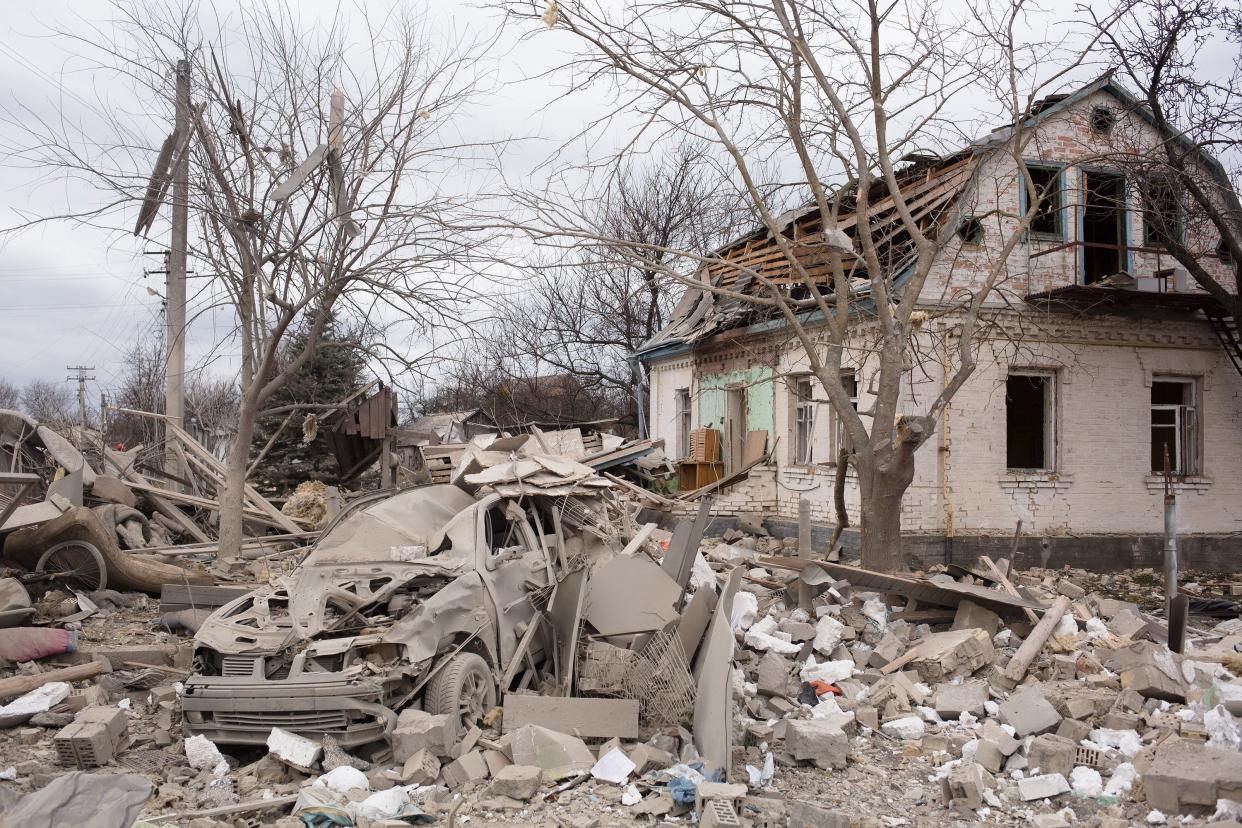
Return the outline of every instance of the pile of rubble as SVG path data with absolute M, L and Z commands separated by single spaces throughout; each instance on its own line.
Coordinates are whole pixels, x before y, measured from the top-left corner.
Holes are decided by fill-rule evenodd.
M 833 561 L 751 522 L 709 539 L 711 498 L 702 497 L 696 517 L 655 524 L 644 500 L 585 461 L 549 453 L 546 441 L 520 436 L 492 438 L 460 452 L 446 482 L 361 497 L 345 505 L 296 567 L 254 566 L 255 584 L 166 583 L 159 602 L 127 588 L 73 591 L 31 582 L 33 601 L 1 588 L 2 617 L 21 625 L 0 630 L 0 653 L 11 663 L 0 689 L 0 824 L 183 825 L 382 826 L 471 820 L 584 827 L 661 822 L 765 826 L 1032 825 L 1228 824 L 1242 813 L 1242 689 L 1242 622 L 1235 617 L 1207 629 L 1191 626 L 1184 653 L 1170 651 L 1165 623 L 1137 604 L 1086 589 L 1080 572 L 1009 572 L 1004 561 L 923 576 L 878 573 Z

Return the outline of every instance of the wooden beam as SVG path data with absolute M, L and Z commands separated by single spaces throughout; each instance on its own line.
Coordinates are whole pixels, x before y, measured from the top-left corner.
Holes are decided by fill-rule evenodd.
M 5 700 L 23 695 L 52 682 L 70 682 L 88 679 L 105 672 L 105 665 L 98 660 L 32 675 L 18 676 L 0 680 L 0 700 Z

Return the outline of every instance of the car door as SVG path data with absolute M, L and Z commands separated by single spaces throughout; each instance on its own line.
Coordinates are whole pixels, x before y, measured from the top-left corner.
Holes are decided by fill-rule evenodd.
M 501 669 L 507 667 L 515 651 L 522 632 L 535 619 L 536 609 L 531 600 L 532 592 L 541 593 L 549 586 L 547 553 L 531 526 L 526 512 L 512 501 L 500 500 L 484 509 L 480 509 L 480 534 L 478 570 L 495 605 L 497 641 Z

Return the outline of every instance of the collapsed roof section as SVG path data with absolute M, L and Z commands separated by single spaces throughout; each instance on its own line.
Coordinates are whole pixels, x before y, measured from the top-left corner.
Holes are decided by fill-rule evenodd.
M 761 227 L 717 249 L 712 260 L 701 267 L 697 278 L 718 289 L 763 299 L 767 290 L 764 281 L 776 285 L 792 300 L 810 299 L 809 287 L 767 228 Z M 668 324 L 637 351 L 641 358 L 691 346 L 716 334 L 776 318 L 776 309 L 741 298 L 692 287 L 685 291 Z M 972 147 L 943 158 L 921 156 L 909 158 L 910 163 L 898 172 L 902 198 L 913 216 L 923 227 L 933 227 L 954 216 L 953 211 L 978 167 L 979 156 Z M 805 274 L 823 295 L 831 295 L 833 287 L 829 246 L 819 208 L 812 202 L 775 219 Z M 871 234 L 882 268 L 891 279 L 899 278 L 913 257 L 913 245 L 898 213 L 896 200 L 882 180 L 873 185 L 864 218 L 870 221 Z M 838 212 L 837 228 L 848 236 L 855 251 L 845 262 L 855 299 L 862 299 L 870 292 L 870 279 L 859 251 L 857 203 L 852 190 L 842 190 L 834 196 L 833 205 Z

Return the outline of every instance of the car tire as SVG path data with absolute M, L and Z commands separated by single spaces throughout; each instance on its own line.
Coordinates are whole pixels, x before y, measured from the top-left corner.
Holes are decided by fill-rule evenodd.
M 476 654 L 463 652 L 451 657 L 450 661 L 430 680 L 424 700 L 424 708 L 433 715 L 447 714 L 460 733 L 461 728 L 478 724 L 486 713 L 496 705 L 496 689 L 491 672 L 485 660 Z

